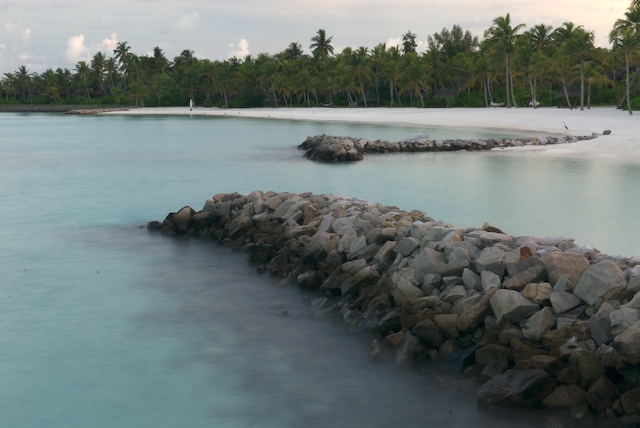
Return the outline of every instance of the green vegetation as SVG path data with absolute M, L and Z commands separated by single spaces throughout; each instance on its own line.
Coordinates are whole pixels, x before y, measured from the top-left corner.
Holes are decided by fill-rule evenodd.
M 171 61 L 158 46 L 150 56 L 137 56 L 126 41 L 119 43 L 110 56 L 99 51 L 90 61 L 79 61 L 73 69 L 49 69 L 40 74 L 32 73 L 24 66 L 0 77 L 0 105 L 29 104 L 70 105 L 80 104 L 154 106 L 188 105 L 191 99 L 197 105 L 227 107 L 391 106 L 442 107 L 506 105 L 510 106 L 551 106 L 588 108 L 592 105 L 614 105 L 632 112 L 640 103 L 640 0 L 634 0 L 623 17 L 617 21 L 609 36 L 612 49 L 594 48 L 594 33 L 568 21 L 556 29 L 540 23 L 527 30 L 524 24 L 513 23 L 509 14 L 494 19 L 481 41 L 457 25 L 428 36 L 428 48 L 422 53 L 417 52 L 416 34 L 409 31 L 402 36 L 402 45 L 348 48 L 339 53 L 335 52 L 332 38 L 321 28 L 310 40 L 309 55 L 305 54 L 302 43 L 293 42 L 281 52 L 271 55 L 264 53 L 221 61 L 195 58 L 193 51 L 185 50 Z

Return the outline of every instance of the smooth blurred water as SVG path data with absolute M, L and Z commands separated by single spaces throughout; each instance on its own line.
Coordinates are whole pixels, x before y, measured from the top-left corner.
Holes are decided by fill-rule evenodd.
M 265 190 L 346 194 L 409 209 L 417 208 L 459 227 L 479 226 L 486 220 L 512 234 L 561 234 L 578 238 L 580 243 L 627 255 L 640 254 L 637 240 L 639 201 L 632 194 L 640 179 L 639 166 L 588 159 L 551 158 L 535 153 L 473 153 L 401 154 L 369 156 L 362 162 L 346 165 L 317 164 L 304 159 L 296 147 L 306 136 L 322 133 L 394 140 L 446 131 L 404 127 L 192 117 L 77 116 L 1 114 L 0 123 L 0 427 L 172 427 L 425 426 L 538 426 L 541 414 L 477 409 L 473 390 L 465 381 L 430 372 L 396 370 L 390 365 L 369 365 L 367 340 L 349 336 L 337 322 L 314 319 L 306 301 L 315 296 L 256 273 L 243 256 L 207 242 L 173 239 L 147 232 L 143 225 L 187 204 L 199 209 L 214 193 Z

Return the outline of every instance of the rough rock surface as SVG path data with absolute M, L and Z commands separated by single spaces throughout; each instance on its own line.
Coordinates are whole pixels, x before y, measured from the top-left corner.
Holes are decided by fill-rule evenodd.
M 403 367 L 431 360 L 443 369 L 462 371 L 482 383 L 477 396 L 486 403 L 502 405 L 568 407 L 579 417 L 629 417 L 639 410 L 635 403 L 640 385 L 640 293 L 637 286 L 640 258 L 609 257 L 588 246 L 579 247 L 566 237 L 510 236 L 494 226 L 485 224 L 480 228 L 459 229 L 417 211 L 407 211 L 354 198 L 340 196 L 255 191 L 246 196 L 235 193 L 217 194 L 198 212 L 187 206 L 167 216 L 163 222 L 150 222 L 147 228 L 178 236 L 215 240 L 232 248 L 244 250 L 261 272 L 270 272 L 281 277 L 284 283 L 293 283 L 318 292 L 322 315 L 333 311 L 350 332 L 372 335 L 372 359 L 387 359 Z M 353 148 L 367 146 L 360 140 Z
M 298 146 L 298 150 L 305 150 L 305 157 L 311 160 L 326 162 L 346 162 L 362 160 L 364 154 L 375 153 L 414 152 L 457 151 L 463 150 L 467 151 L 490 150 L 494 148 L 499 148 L 525 146 L 533 146 L 568 143 L 575 141 L 593 139 L 598 135 L 575 137 L 513 138 L 493 139 L 445 140 L 412 139 L 399 142 L 393 142 L 341 136 L 331 136 L 323 134 L 308 138 Z

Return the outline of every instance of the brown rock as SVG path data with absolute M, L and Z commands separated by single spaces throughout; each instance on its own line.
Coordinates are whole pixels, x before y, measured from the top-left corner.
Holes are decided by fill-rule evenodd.
M 555 388 L 553 392 L 542 400 L 542 404 L 548 407 L 560 407 L 564 408 L 577 406 L 585 402 L 585 391 L 577 385 L 560 385 Z
M 585 395 L 585 397 L 592 408 L 598 412 L 602 412 L 612 407 L 613 403 L 620 396 L 619 392 L 615 385 L 605 376 L 602 376 L 593 383 Z

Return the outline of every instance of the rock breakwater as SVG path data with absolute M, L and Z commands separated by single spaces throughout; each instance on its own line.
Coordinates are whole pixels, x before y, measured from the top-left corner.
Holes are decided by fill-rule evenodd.
M 412 139 L 399 142 L 393 142 L 341 136 L 329 136 L 324 134 L 310 137 L 298 146 L 298 150 L 305 150 L 304 156 L 311 160 L 326 162 L 345 162 L 362 160 L 365 154 L 378 153 L 419 152 L 466 151 L 490 150 L 496 148 L 531 146 L 539 146 L 561 144 L 597 138 L 597 133 L 590 136 L 569 136 L 557 137 L 549 136 L 537 138 L 455 139 L 444 140 Z
M 640 424 L 640 257 L 612 257 L 563 237 L 511 236 L 488 223 L 479 228 L 461 229 L 433 219 L 420 211 L 407 211 L 358 199 L 339 196 L 255 191 L 247 196 L 233 193 L 215 195 L 199 212 L 187 206 L 167 216 L 163 222 L 149 222 L 148 228 L 170 234 L 216 240 L 247 252 L 251 261 L 290 282 L 324 293 L 311 302 L 318 314 L 336 313 L 350 332 L 372 335 L 370 359 L 389 359 L 404 367 L 431 360 L 444 370 L 460 371 L 479 382 L 478 399 L 492 405 L 566 407 L 575 418 L 586 421 Z

